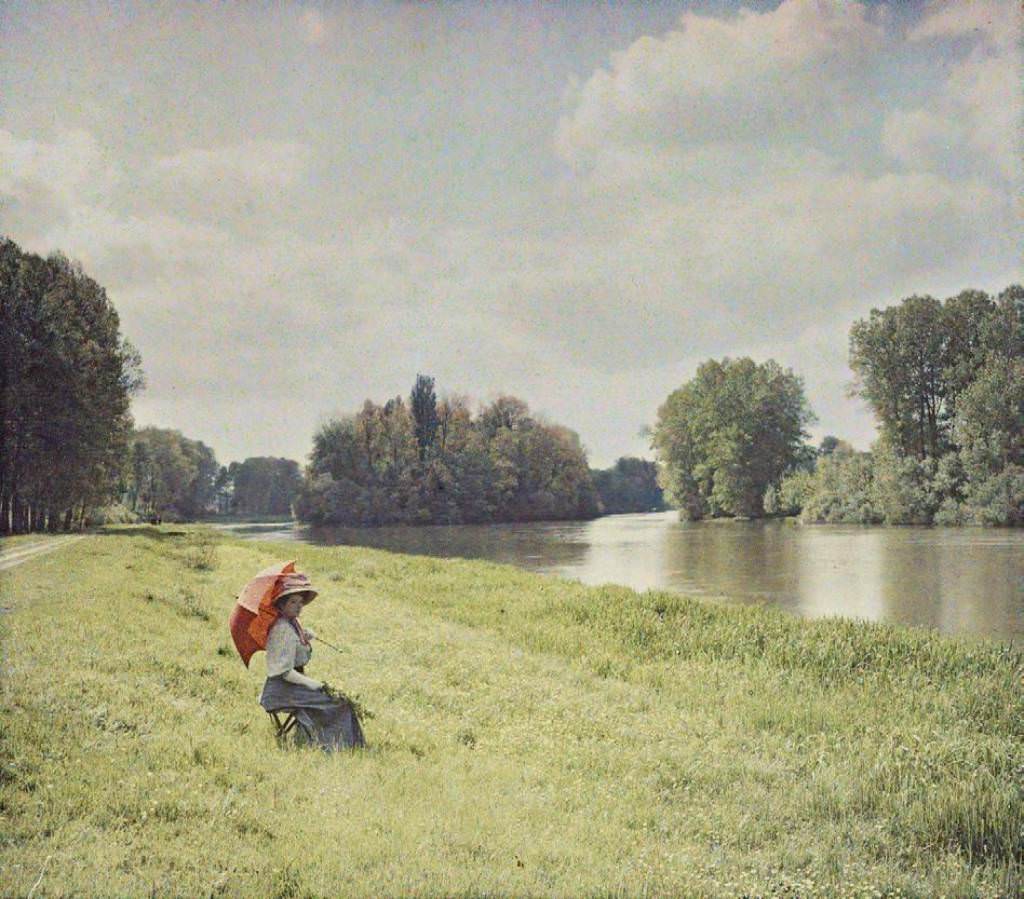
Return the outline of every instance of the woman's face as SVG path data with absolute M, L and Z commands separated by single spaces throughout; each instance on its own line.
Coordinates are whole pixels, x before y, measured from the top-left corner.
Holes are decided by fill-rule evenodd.
M 281 613 L 287 618 L 296 618 L 301 612 L 304 605 L 303 594 L 299 593 L 288 595 L 281 604 Z

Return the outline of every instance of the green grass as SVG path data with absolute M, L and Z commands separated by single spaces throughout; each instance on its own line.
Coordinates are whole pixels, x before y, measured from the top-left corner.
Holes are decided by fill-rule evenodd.
M 0 893 L 47 895 L 355 895 L 1010 896 L 1020 890 L 1024 843 L 1024 707 L 1021 654 L 1007 647 L 846 621 L 802 622 L 768 610 L 707 604 L 668 594 L 582 586 L 493 564 L 400 556 L 372 550 L 254 543 L 173 526 L 113 529 L 4 573 L 2 585 L 4 666 L 0 689 Z M 322 591 L 303 619 L 346 653 L 318 648 L 310 672 L 357 696 L 375 715 L 365 726 L 371 749 L 356 754 L 276 749 L 270 724 L 257 703 L 263 656 L 246 672 L 235 654 L 224 621 L 245 579 L 272 561 L 296 557 Z

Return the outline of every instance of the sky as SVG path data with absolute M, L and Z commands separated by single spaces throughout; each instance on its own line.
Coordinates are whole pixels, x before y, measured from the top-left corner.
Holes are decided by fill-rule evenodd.
M 659 405 L 709 357 L 773 358 L 802 377 L 817 420 L 810 435 L 835 434 L 866 450 L 875 436 L 873 417 L 849 392 L 848 333 L 852 322 L 914 293 L 946 298 L 970 286 L 995 292 L 1022 279 L 1022 13 L 1016 0 L 933 2 L 637 2 L 57 3 L 0 1 L 0 231 L 29 252 L 63 251 L 108 290 L 126 336 L 141 352 L 147 387 L 132 403 L 137 425 L 174 428 L 213 447 L 221 463 L 267 454 L 306 461 L 316 429 L 332 418 L 409 391 L 418 373 L 434 376 L 439 394 L 460 394 L 478 405 L 507 392 L 524 399 L 535 413 L 578 431 L 593 466 L 609 466 L 619 455 L 653 456 L 643 430 L 655 422 Z

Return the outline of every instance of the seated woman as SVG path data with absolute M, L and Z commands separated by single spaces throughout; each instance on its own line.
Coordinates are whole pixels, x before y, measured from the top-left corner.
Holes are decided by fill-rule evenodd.
M 318 594 L 304 575 L 290 575 L 283 579 L 272 603 L 279 613 L 269 632 L 266 645 L 267 677 L 259 701 L 268 712 L 284 709 L 293 710 L 302 728 L 324 751 L 365 746 L 363 733 L 357 716 L 351 704 L 325 684 L 306 676 L 303 671 L 312 654 L 311 640 L 313 633 L 304 628 L 299 619 L 302 609 Z

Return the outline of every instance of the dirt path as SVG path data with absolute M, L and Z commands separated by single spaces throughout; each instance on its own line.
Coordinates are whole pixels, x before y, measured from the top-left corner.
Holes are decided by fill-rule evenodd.
M 7 570 L 37 557 L 67 546 L 84 538 L 85 535 L 69 535 L 51 538 L 43 538 L 26 544 L 22 544 L 5 552 L 0 552 L 0 571 Z

